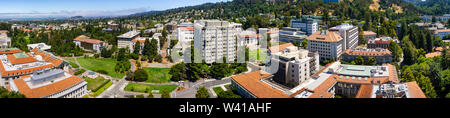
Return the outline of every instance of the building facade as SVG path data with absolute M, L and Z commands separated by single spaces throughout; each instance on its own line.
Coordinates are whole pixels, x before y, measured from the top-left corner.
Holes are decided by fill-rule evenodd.
M 335 27 L 330 28 L 329 31 L 335 32 L 339 34 L 343 39 L 344 41 L 343 46 L 343 50 L 354 48 L 358 46 L 359 37 L 358 28 L 357 26 L 354 26 L 347 23 L 344 23 L 340 25 Z
M 319 29 L 318 21 L 311 18 L 304 18 L 296 20 L 291 20 L 291 28 L 295 28 L 299 29 L 304 32 L 308 35 L 312 35 L 310 34 L 317 32 Z
M 350 62 L 355 60 L 360 56 L 367 60 L 371 57 L 373 57 L 376 61 L 378 65 L 389 63 L 391 63 L 393 60 L 391 52 L 387 49 L 379 48 L 374 49 L 360 48 L 355 48 L 353 49 L 349 49 L 344 52 L 342 56 L 342 60 L 347 61 L 345 62 Z
M 206 63 L 212 63 L 218 60 L 222 60 L 224 56 L 228 61 L 233 61 L 236 59 L 237 51 L 236 41 L 238 33 L 242 31 L 241 24 L 226 22 L 228 21 L 210 20 L 199 20 L 194 22 L 194 47 L 201 51 L 202 56 Z
M 368 40 L 367 45 L 368 48 L 382 48 L 386 49 L 390 47 L 389 46 L 391 42 L 392 41 L 398 44 L 400 44 L 400 41 L 397 39 L 389 37 L 379 37 L 381 38 L 377 38 Z
M 319 54 L 316 52 L 309 52 L 308 50 L 300 49 L 294 46 L 284 48 L 281 52 L 272 53 L 272 55 L 279 58 L 273 58 L 271 59 L 271 63 L 277 63 L 279 64 L 277 73 L 274 74 L 274 78 L 273 80 L 278 83 L 282 84 L 286 86 L 293 87 L 297 86 L 302 83 L 309 79 L 311 79 L 311 75 L 319 71 Z
M 309 40 L 308 41 L 308 50 L 311 52 L 318 52 L 321 61 L 332 59 L 336 59 L 336 60 L 340 58 L 343 52 L 344 42 L 343 38 L 341 36 L 334 32 L 329 32 L 325 30 L 314 33 L 305 39 Z
M 11 45 L 11 38 L 7 36 L 7 33 L 10 31 L 3 30 L 1 31 L 0 32 L 0 48 L 9 48 Z
M 130 31 L 117 37 L 118 48 L 127 48 L 127 46 L 130 46 L 132 42 L 130 41 L 140 38 L 140 32 L 136 31 L 138 30 L 132 30 L 134 31 Z
M 90 39 L 89 37 L 84 36 L 80 36 L 76 38 L 72 41 L 77 45 L 75 46 L 78 46 L 83 49 L 87 50 L 91 50 L 95 52 L 100 53 L 100 52 L 106 45 L 107 44 L 103 41 L 98 40 L 94 39 Z

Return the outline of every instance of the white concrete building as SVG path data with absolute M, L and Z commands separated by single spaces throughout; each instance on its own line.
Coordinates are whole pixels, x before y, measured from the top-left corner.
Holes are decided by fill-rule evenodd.
M 10 45 L 11 47 L 11 38 L 7 36 L 8 31 L 0 31 L 0 48 L 9 48 Z
M 46 43 L 37 43 L 35 44 L 28 44 L 27 46 L 29 50 L 33 50 L 35 48 L 42 50 L 45 50 L 43 51 L 51 49 L 51 46 L 49 45 L 44 44 Z
M 138 39 L 140 36 L 140 32 L 136 31 L 138 30 L 132 30 L 134 31 L 130 31 L 117 37 L 118 48 L 127 48 L 127 46 L 130 46 L 132 42 L 131 41 L 135 39 Z
M 233 61 L 236 59 L 237 51 L 236 44 L 237 34 L 242 31 L 242 24 L 235 23 L 231 23 L 226 21 L 212 20 L 199 20 L 194 22 L 194 47 L 200 50 L 203 58 L 207 63 L 212 63 L 217 61 L 215 60 L 222 60 L 224 56 L 228 61 Z
M 302 18 L 304 19 L 292 20 L 291 21 L 291 26 L 292 28 L 296 28 L 301 29 L 301 31 L 305 32 L 308 35 L 310 35 L 318 31 L 319 30 L 319 26 L 318 21 L 311 18 Z
M 251 47 L 256 47 L 256 46 L 258 43 L 260 35 L 253 31 L 244 31 L 238 34 L 238 38 L 237 42 L 238 46 Z
M 332 31 L 337 33 L 342 37 L 344 41 L 343 48 L 344 48 L 343 50 L 354 48 L 358 46 L 359 33 L 358 28 L 357 26 L 354 26 L 347 23 L 344 23 L 340 25 L 335 27 L 330 28 L 329 31 Z
M 323 61 L 323 60 L 336 59 L 336 60 L 340 58 L 342 53 L 344 52 L 344 41 L 342 37 L 338 34 L 334 32 L 329 32 L 325 30 L 314 33 L 305 39 L 309 40 L 308 41 L 308 50 L 311 52 L 318 52 L 320 56 L 320 60 Z
M 298 49 L 298 47 L 294 46 L 284 48 L 281 52 L 272 53 L 273 56 L 279 58 L 272 58 L 271 60 L 273 64 L 275 61 L 279 64 L 279 68 L 277 72 L 277 73 L 274 74 L 274 79 L 272 79 L 278 83 L 288 86 L 293 87 L 297 86 L 309 79 L 311 79 L 311 76 L 315 73 L 319 71 L 319 54 L 316 52 L 310 52 L 307 50 L 302 49 Z

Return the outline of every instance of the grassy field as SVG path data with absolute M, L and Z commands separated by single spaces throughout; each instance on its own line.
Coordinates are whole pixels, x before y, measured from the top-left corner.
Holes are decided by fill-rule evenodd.
M 171 75 L 168 74 L 170 70 L 170 68 L 151 68 L 145 67 L 142 69 L 146 70 L 149 76 L 147 81 L 145 82 L 156 83 L 166 83 L 170 82 Z
M 216 94 L 220 94 L 218 93 L 225 91 L 220 87 L 217 87 L 213 88 L 213 89 Z
M 177 85 L 150 85 L 134 83 L 130 83 L 123 89 L 126 91 L 136 92 L 147 93 L 152 91 L 153 90 L 159 90 L 160 92 L 160 93 L 164 91 L 172 92 L 173 91 L 177 88 Z
M 76 62 L 75 58 L 62 58 L 66 61 L 69 62 L 70 65 L 74 68 L 78 68 L 80 67 L 76 64 L 75 60 Z
M 115 78 L 123 78 L 125 75 L 125 73 L 116 73 L 114 69 L 117 62 L 115 59 L 107 59 L 85 58 L 79 58 L 77 59 L 80 65 L 85 68 L 89 70 L 95 71 L 100 70 L 104 70 L 108 72 L 108 76 L 109 75 Z
M 255 60 L 257 61 L 261 61 L 265 59 L 267 55 L 267 49 L 253 49 L 255 50 L 250 50 L 249 53 L 250 58 L 249 56 L 249 58 L 251 61 Z
M 106 79 L 102 77 L 98 77 L 94 79 L 90 78 L 84 78 L 87 83 L 88 83 L 87 88 L 91 90 L 98 90 L 96 89 L 102 86 L 100 85 L 103 85 L 106 81 L 107 83 L 107 79 Z

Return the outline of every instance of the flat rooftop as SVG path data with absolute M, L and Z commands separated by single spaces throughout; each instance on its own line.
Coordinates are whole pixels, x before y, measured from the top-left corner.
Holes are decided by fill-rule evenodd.
M 141 33 L 136 30 L 132 30 L 134 31 L 130 31 L 124 34 L 118 36 L 117 38 L 132 38 L 140 34 Z

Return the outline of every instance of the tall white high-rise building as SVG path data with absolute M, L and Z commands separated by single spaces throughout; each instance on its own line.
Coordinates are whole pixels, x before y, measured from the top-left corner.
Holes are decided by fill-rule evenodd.
M 202 56 L 206 63 L 212 63 L 218 60 L 222 60 L 224 56 L 228 61 L 233 61 L 236 59 L 237 51 L 236 41 L 237 39 L 237 34 L 242 31 L 242 24 L 235 23 L 231 23 L 227 21 L 213 20 L 199 20 L 194 22 L 194 47 L 200 51 Z
M 359 34 L 358 27 L 356 26 L 351 25 L 347 23 L 344 23 L 340 25 L 335 27 L 330 28 L 329 31 L 335 32 L 339 34 L 344 40 L 343 46 L 343 50 L 354 48 L 356 48 L 358 45 Z

